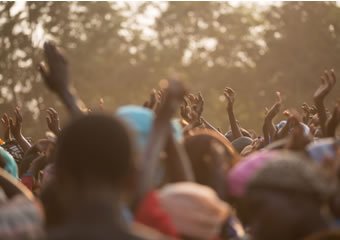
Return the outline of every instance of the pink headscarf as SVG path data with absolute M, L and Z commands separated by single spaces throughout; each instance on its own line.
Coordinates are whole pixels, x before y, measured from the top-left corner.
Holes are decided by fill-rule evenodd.
M 250 155 L 246 157 L 242 160 L 234 167 L 230 171 L 227 177 L 228 184 L 229 188 L 228 190 L 230 195 L 234 197 L 241 197 L 245 194 L 247 185 L 257 172 L 270 160 L 277 156 L 278 152 L 276 151 L 261 151 Z

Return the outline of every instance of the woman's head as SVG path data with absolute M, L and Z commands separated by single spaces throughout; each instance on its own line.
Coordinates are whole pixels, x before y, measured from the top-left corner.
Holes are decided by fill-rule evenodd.
M 191 135 L 186 137 L 184 141 L 184 146 L 186 150 L 191 161 L 192 166 L 196 180 L 200 184 L 212 187 L 215 191 L 219 192 L 217 188 L 221 185 L 225 186 L 225 179 L 227 171 L 230 168 L 235 164 L 238 159 L 238 155 L 237 154 L 228 140 L 224 138 L 217 133 L 213 131 L 205 129 L 198 129 L 193 131 Z

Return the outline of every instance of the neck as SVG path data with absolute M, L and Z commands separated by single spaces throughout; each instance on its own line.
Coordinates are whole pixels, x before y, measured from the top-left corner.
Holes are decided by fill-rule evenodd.
M 78 223 L 88 223 L 96 225 L 99 225 L 103 223 L 107 224 L 111 222 L 112 224 L 117 225 L 124 227 L 124 223 L 122 219 L 120 193 L 111 189 L 100 188 L 96 187 L 97 188 L 86 188 L 86 190 L 79 191 L 79 188 L 76 195 L 77 199 L 74 198 L 75 194 L 73 194 L 71 201 L 68 201 L 69 219 L 71 222 Z

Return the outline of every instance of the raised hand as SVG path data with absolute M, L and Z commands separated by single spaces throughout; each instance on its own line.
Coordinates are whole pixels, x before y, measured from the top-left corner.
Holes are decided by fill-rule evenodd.
M 163 151 L 170 136 L 172 136 L 172 132 L 170 122 L 171 118 L 174 114 L 182 101 L 186 91 L 183 85 L 180 81 L 174 80 L 163 82 L 164 88 L 162 99 L 164 96 L 164 100 L 160 106 L 159 110 L 155 118 L 148 143 L 145 151 L 142 157 L 142 162 L 146 163 L 143 165 L 142 174 L 140 185 L 138 189 L 138 200 L 147 192 L 153 187 L 153 183 L 154 175 L 156 171 L 159 164 L 159 157 L 161 152 Z
M 60 132 L 61 131 L 59 118 L 58 112 L 54 109 L 52 108 L 48 108 L 46 112 L 47 112 L 48 116 L 46 118 L 47 123 L 49 130 L 53 132 L 56 135 L 58 135 Z
M 336 105 L 330 118 L 327 122 L 326 125 L 326 137 L 335 137 L 337 128 L 340 123 L 340 100 L 338 100 Z
M 13 136 L 17 141 L 20 146 L 25 153 L 31 146 L 31 145 L 23 135 L 22 132 L 22 124 L 23 120 L 19 107 L 16 107 L 14 112 L 15 116 L 15 121 L 11 118 L 9 118 L 9 122 L 10 130 Z
M 54 43 L 50 42 L 46 42 L 44 45 L 44 52 L 46 63 L 42 63 L 38 66 L 45 83 L 49 89 L 57 94 L 64 104 L 69 112 L 73 115 L 83 114 L 83 108 L 85 111 L 85 104 L 78 98 L 75 95 L 71 90 L 70 85 L 69 72 L 68 63 L 63 55 L 60 50 L 58 50 Z
M 9 141 L 10 139 L 10 129 L 9 118 L 7 114 L 5 113 L 1 119 L 1 122 L 3 126 L 4 134 L 4 139 L 5 141 Z
M 165 89 L 158 92 L 159 97 L 160 101 L 160 107 L 157 114 L 161 118 L 168 118 L 174 114 L 183 99 L 184 96 L 186 91 L 183 85 L 180 81 L 176 80 L 169 80 Z
M 180 108 L 182 118 L 187 121 L 190 125 L 193 125 L 198 126 L 202 124 L 201 120 L 201 116 L 203 112 L 204 100 L 200 92 L 197 95 L 191 94 L 186 95 L 182 104 Z
M 290 129 L 289 130 L 290 134 L 289 139 L 286 145 L 287 149 L 299 151 L 303 151 L 306 146 L 311 142 L 311 140 L 310 136 L 309 136 L 304 133 L 304 129 L 302 125 L 300 123 L 302 119 L 301 115 L 300 115 L 297 111 L 293 110 L 288 112 L 290 115 L 287 121 L 287 125 L 288 125 Z
M 265 139 L 265 143 L 267 144 L 274 139 L 276 128 L 273 122 L 274 117 L 279 113 L 281 108 L 282 102 L 281 94 L 278 90 L 276 93 L 276 95 L 277 99 L 273 106 L 268 110 L 269 109 L 266 109 L 266 113 L 264 121 L 263 130 Z
M 325 98 L 333 88 L 336 82 L 336 77 L 333 69 L 329 72 L 330 71 L 325 71 L 324 73 L 321 77 L 321 83 L 319 87 L 314 94 L 313 99 L 314 97 L 314 101 L 317 111 L 317 115 L 318 113 L 322 133 L 323 137 L 327 135 L 326 124 L 327 118 L 326 111 L 324 105 L 324 100 Z
M 57 48 L 54 43 L 50 42 L 45 42 L 44 47 L 44 52 L 47 65 L 43 63 L 40 64 L 39 67 L 40 72 L 45 82 L 49 89 L 58 94 L 65 91 L 69 88 L 69 71 L 68 64 L 65 58 L 61 52 Z
M 157 96 L 157 91 L 154 89 L 153 88 L 150 94 L 149 99 L 150 100 L 148 100 L 144 103 L 144 107 L 151 109 L 154 109 L 156 105 L 157 101 L 156 94 Z
M 203 112 L 204 106 L 204 100 L 202 95 L 200 92 L 195 96 L 194 100 L 194 104 L 192 106 L 194 112 L 195 112 L 200 118 Z
M 268 110 L 269 109 L 266 109 L 266 113 L 265 120 L 270 121 L 274 120 L 273 119 L 280 111 L 282 103 L 281 93 L 278 90 L 276 93 L 277 99 L 273 106 Z
M 224 95 L 226 98 L 228 103 L 227 107 L 228 109 L 232 108 L 235 101 L 235 96 L 236 96 L 235 92 L 232 88 L 228 87 L 227 86 L 224 90 Z
M 16 107 L 14 111 L 15 117 L 15 121 L 11 118 L 9 118 L 9 122 L 10 130 L 14 137 L 16 138 L 21 136 L 22 134 L 22 122 L 23 120 L 19 107 Z
M 235 100 L 236 93 L 235 92 L 232 88 L 228 87 L 227 86 L 224 90 L 224 95 L 226 98 L 228 103 L 227 106 L 227 111 L 231 129 L 232 130 L 233 138 L 234 139 L 236 139 L 242 136 L 243 136 L 234 114 L 233 107 Z
M 307 103 L 303 103 L 301 107 L 303 111 L 303 122 L 306 124 L 308 124 L 310 119 L 311 113 L 311 109 Z
M 105 99 L 101 98 L 99 100 L 99 107 L 100 111 L 104 112 L 105 111 L 104 106 L 104 100 Z
M 321 83 L 319 87 L 314 94 L 314 101 L 317 103 L 323 102 L 324 98 L 327 96 L 334 86 L 336 82 L 336 78 L 334 70 L 333 69 L 329 71 L 325 70 L 324 74 L 321 77 Z
M 155 91 L 154 99 L 155 97 L 155 99 L 154 111 L 157 115 L 160 110 L 165 100 L 165 94 L 166 96 L 165 89 L 161 89 L 157 91 Z

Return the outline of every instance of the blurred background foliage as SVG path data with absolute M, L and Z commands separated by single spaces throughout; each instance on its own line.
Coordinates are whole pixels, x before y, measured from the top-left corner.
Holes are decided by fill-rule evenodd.
M 152 88 L 157 86 L 158 81 L 174 71 L 179 72 L 190 90 L 194 92 L 202 92 L 205 99 L 204 117 L 225 131 L 229 129 L 225 106 L 222 95 L 224 87 L 229 86 L 235 89 L 237 93 L 235 108 L 238 119 L 243 127 L 253 129 L 260 133 L 265 107 L 270 107 L 275 99 L 275 91 L 280 90 L 285 99 L 284 108 L 299 107 L 302 102 L 312 103 L 312 95 L 319 83 L 319 77 L 324 69 L 334 68 L 340 77 L 340 7 L 334 2 L 278 2 L 271 4 L 212 2 L 140 2 L 136 3 L 108 2 L 0 2 L 0 93 L 1 113 L 10 112 L 17 105 L 21 107 L 25 118 L 24 127 L 25 135 L 37 138 L 42 136 L 47 129 L 45 125 L 45 109 L 50 106 L 55 107 L 65 120 L 63 109 L 57 98 L 45 89 L 37 70 L 37 65 L 43 58 L 41 48 L 45 39 L 51 39 L 64 49 L 71 67 L 72 80 L 80 96 L 90 108 L 97 106 L 100 98 L 104 98 L 106 110 L 114 112 L 117 107 L 123 104 L 142 104 L 147 99 Z M 335 98 L 339 96 L 340 84 L 338 83 L 327 103 L 329 108 L 333 107 Z

